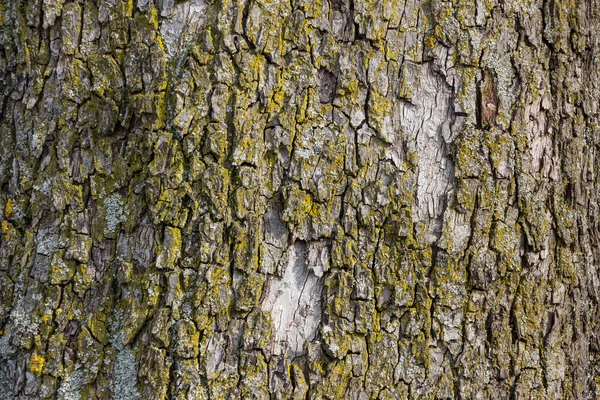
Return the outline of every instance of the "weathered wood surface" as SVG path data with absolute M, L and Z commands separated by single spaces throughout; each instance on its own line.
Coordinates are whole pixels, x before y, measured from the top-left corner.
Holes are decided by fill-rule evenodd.
M 202 399 L 251 398 L 409 399 L 598 398 L 599 362 L 598 146 L 600 6 L 597 0 L 341 0 L 241 1 L 105 0 L 3 0 L 0 9 L 0 399 Z

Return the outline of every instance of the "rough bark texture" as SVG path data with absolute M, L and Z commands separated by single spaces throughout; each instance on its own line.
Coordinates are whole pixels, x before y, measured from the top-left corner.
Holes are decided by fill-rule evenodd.
M 600 315 L 598 168 L 600 79 L 599 0 L 214 0 L 136 0 L 3 0 L 0 4 L 0 398 L 121 399 L 327 398 L 332 399 L 409 399 L 598 398 Z

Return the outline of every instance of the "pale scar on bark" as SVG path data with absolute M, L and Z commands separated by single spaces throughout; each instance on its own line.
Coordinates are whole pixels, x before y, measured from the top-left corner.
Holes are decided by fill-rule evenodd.
M 495 124 L 498 108 L 498 103 L 499 101 L 496 84 L 494 77 L 489 70 L 485 70 L 483 80 L 478 84 L 477 101 L 477 121 L 480 128 L 487 128 Z

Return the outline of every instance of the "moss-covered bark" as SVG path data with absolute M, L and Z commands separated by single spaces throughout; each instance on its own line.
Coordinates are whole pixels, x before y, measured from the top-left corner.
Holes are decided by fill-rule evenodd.
M 599 72 L 600 6 L 595 0 L 334 0 L 330 1 L 201 0 L 3 0 L 0 9 L 0 398 L 120 399 L 166 399 L 282 398 L 289 399 L 598 398 L 599 370 L 598 168 L 600 79 Z

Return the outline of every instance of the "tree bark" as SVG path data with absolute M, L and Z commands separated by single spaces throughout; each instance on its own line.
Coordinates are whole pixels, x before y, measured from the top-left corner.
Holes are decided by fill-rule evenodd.
M 600 397 L 599 232 L 598 172 L 600 77 L 599 71 L 600 3 L 596 0 L 271 0 L 4 0 L 0 6 L 0 399 L 322 399 L 590 399 Z

